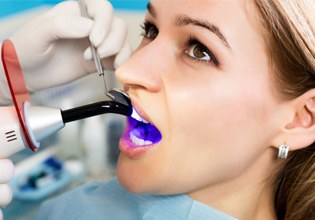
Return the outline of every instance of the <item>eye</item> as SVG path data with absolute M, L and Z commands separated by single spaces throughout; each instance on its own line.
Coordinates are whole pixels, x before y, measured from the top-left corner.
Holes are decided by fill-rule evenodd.
M 201 43 L 200 42 L 200 41 L 195 38 L 189 38 L 188 42 L 187 43 L 187 48 L 185 52 L 187 55 L 189 57 L 197 61 L 209 63 L 212 63 L 218 66 L 219 64 L 216 58 L 215 57 L 208 48 Z
M 141 27 L 143 30 L 142 34 L 141 35 L 146 38 L 153 40 L 158 36 L 159 31 L 156 26 L 153 23 L 146 21 L 141 25 Z
M 201 45 L 195 45 L 191 46 L 187 51 L 187 54 L 193 58 L 205 61 L 211 61 L 211 57 L 208 53 L 206 49 L 207 48 L 205 48 Z

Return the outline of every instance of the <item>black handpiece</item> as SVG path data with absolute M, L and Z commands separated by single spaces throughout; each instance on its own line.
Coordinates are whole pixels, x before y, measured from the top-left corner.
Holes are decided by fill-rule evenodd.
M 118 90 L 111 90 L 108 92 L 112 95 L 112 100 L 98 102 L 82 106 L 71 109 L 61 111 L 62 118 L 64 123 L 66 123 L 94 116 L 108 113 L 112 113 L 119 114 L 127 116 L 131 116 L 133 110 L 130 99 L 129 98 L 126 94 Z

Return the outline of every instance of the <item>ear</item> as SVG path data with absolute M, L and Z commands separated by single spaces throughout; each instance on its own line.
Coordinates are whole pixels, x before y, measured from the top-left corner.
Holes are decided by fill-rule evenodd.
M 282 131 L 286 133 L 284 135 L 286 138 L 285 142 L 290 146 L 290 150 L 296 150 L 301 149 L 307 147 L 312 144 L 315 140 L 315 89 L 312 89 L 300 96 L 293 100 L 293 104 L 292 113 L 293 117 L 291 119 L 286 125 Z

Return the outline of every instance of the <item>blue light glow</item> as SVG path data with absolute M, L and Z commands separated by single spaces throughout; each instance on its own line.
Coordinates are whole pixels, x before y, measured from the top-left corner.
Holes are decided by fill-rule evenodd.
M 162 138 L 162 136 L 158 129 L 153 125 L 149 123 L 143 123 L 131 117 L 128 118 L 128 123 L 130 130 L 131 131 L 135 131 L 137 132 L 132 132 L 140 139 L 150 141 L 154 144 L 158 143 Z

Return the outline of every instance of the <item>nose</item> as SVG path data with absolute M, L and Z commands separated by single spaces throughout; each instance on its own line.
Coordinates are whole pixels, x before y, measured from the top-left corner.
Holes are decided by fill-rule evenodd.
M 131 58 L 116 70 L 116 77 L 119 82 L 123 84 L 126 89 L 135 88 L 140 89 L 138 88 L 144 89 L 150 92 L 159 92 L 162 87 L 163 59 L 164 59 L 162 50 L 157 48 L 157 45 L 153 45 L 154 41 L 150 44 L 137 50 L 131 57 Z

